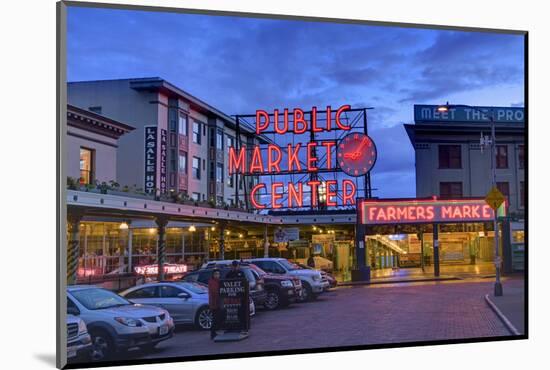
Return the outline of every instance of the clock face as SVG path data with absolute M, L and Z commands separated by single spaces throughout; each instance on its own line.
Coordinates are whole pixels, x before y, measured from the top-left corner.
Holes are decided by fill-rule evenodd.
M 364 175 L 370 171 L 376 161 L 377 155 L 376 146 L 370 137 L 361 133 L 351 133 L 342 138 L 337 147 L 337 160 L 340 167 L 345 174 L 356 177 Z

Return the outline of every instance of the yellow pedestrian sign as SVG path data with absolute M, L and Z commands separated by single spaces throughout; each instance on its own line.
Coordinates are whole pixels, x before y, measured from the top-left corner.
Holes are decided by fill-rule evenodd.
M 505 200 L 505 196 L 499 191 L 497 187 L 493 187 L 488 193 L 486 197 L 485 196 L 485 201 L 492 209 L 496 211 L 501 205 Z

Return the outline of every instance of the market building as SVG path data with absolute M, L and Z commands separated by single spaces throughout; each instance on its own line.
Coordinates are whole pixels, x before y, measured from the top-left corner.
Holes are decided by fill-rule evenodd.
M 244 206 L 235 197 L 254 186 L 255 177 L 249 178 L 247 183 L 228 175 L 228 149 L 236 145 L 254 145 L 266 140 L 260 135 L 256 135 L 252 129 L 242 123 L 237 130 L 234 118 L 161 78 L 136 78 L 129 79 L 68 82 L 68 101 L 75 106 L 125 122 L 135 127 L 133 131 L 119 140 L 117 159 L 117 181 L 121 187 L 128 187 L 140 193 L 157 194 L 169 192 L 178 193 L 185 199 L 222 206 Z
M 104 114 L 136 127 L 118 139 L 116 172 L 113 176 L 118 186 L 86 190 L 81 188 L 68 190 L 70 242 L 79 246 L 77 280 L 149 274 L 159 271 L 172 274 L 199 267 L 207 259 L 224 258 L 239 259 L 267 256 L 284 257 L 303 264 L 314 256 L 315 267 L 331 271 L 341 281 L 365 278 L 357 271 L 366 266 L 374 278 L 400 271 L 415 271 L 420 274 L 494 273 L 493 214 L 482 199 L 490 187 L 488 152 L 481 152 L 479 137 L 489 127 L 483 118 L 464 118 L 466 113 L 458 112 L 453 120 L 437 114 L 435 106 L 415 106 L 415 124 L 404 125 L 415 149 L 417 188 L 417 197 L 412 199 L 376 199 L 370 187 L 370 170 L 376 163 L 376 145 L 367 135 L 367 108 L 336 107 L 327 109 L 258 111 L 254 114 L 229 116 L 160 78 L 79 82 L 69 84 L 69 102 L 96 115 Z M 497 129 L 499 189 L 507 196 L 507 207 L 499 210 L 505 272 L 523 269 L 524 151 L 524 126 L 521 109 L 491 108 L 504 113 Z M 189 158 L 198 158 L 194 166 L 187 166 Z

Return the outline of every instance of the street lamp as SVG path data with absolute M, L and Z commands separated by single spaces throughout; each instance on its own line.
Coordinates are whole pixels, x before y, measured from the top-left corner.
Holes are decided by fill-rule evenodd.
M 492 110 L 489 114 L 475 107 L 467 105 L 450 105 L 448 102 L 444 105 L 437 106 L 437 111 L 443 113 L 447 112 L 452 108 L 468 108 L 478 112 L 482 116 L 487 116 L 490 122 L 491 132 L 491 139 L 488 140 L 482 136 L 480 143 L 482 147 L 490 145 L 491 149 L 491 160 L 492 182 L 492 188 L 496 187 L 496 139 L 494 115 Z M 494 240 L 495 258 L 496 278 L 494 286 L 494 296 L 502 296 L 503 292 L 500 276 L 501 275 L 500 268 L 499 247 L 498 249 L 499 241 L 498 223 L 497 214 L 496 208 L 494 211 Z
M 196 231 L 196 227 L 193 225 L 192 224 L 189 228 L 189 232 L 194 232 Z

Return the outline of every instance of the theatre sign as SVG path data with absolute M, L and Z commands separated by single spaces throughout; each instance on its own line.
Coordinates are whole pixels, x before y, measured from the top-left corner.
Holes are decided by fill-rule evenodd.
M 487 204 L 483 198 L 475 198 L 471 199 L 441 200 L 438 199 L 378 200 L 362 200 L 360 204 L 358 216 L 361 223 L 368 225 L 386 224 L 437 223 L 476 222 L 486 222 L 494 220 L 494 212 L 491 207 Z M 505 204 L 498 211 L 498 216 L 504 216 L 505 210 Z

